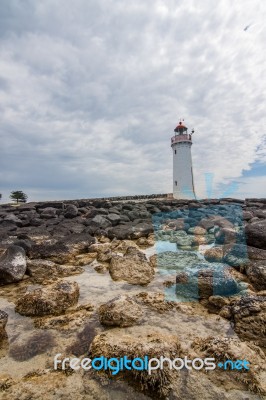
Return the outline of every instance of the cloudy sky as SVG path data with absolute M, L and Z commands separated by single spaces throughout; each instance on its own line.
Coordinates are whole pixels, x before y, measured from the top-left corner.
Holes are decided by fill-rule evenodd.
M 181 116 L 189 129 L 195 129 L 192 151 L 196 190 L 199 197 L 220 197 L 224 194 L 235 197 L 266 197 L 266 128 L 265 108 L 266 86 L 265 44 L 266 40 L 266 8 L 264 0 L 181 0 L 137 0 L 133 1 L 111 0 L 0 0 L 0 191 L 3 195 L 2 201 L 7 201 L 11 190 L 24 190 L 29 196 L 29 200 L 65 199 L 172 192 L 172 154 L 170 139 Z

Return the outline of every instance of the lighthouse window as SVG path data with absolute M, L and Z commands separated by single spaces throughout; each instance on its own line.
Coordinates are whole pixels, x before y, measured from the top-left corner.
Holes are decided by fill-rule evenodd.
M 175 149 L 175 153 L 176 155 L 176 151 Z
M 177 186 L 177 181 L 175 181 L 175 186 Z

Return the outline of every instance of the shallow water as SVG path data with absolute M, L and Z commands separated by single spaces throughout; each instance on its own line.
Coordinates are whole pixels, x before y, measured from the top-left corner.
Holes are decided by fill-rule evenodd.
M 116 282 L 112 280 L 108 272 L 102 274 L 95 271 L 93 263 L 84 267 L 85 271 L 79 275 L 71 276 L 63 279 L 78 282 L 80 289 L 79 304 L 91 304 L 94 308 L 93 319 L 90 313 L 80 325 L 70 332 L 53 329 L 46 329 L 47 337 L 43 338 L 47 341 L 47 349 L 41 349 L 42 354 L 33 354 L 28 360 L 25 353 L 33 336 L 43 333 L 43 329 L 37 329 L 34 325 L 32 318 L 19 315 L 14 310 L 14 303 L 5 297 L 5 289 L 1 288 L 0 308 L 8 313 L 9 317 L 6 329 L 8 336 L 8 340 L 4 349 L 1 353 L 0 364 L 1 373 L 6 373 L 13 377 L 21 377 L 33 370 L 49 368 L 53 368 L 53 359 L 55 354 L 65 352 L 68 346 L 77 340 L 77 332 L 81 331 L 84 324 L 95 324 L 99 326 L 95 312 L 100 305 L 120 294 L 128 294 L 133 295 L 143 292 L 151 293 L 158 292 L 163 293 L 167 290 L 172 296 L 172 300 L 180 301 L 175 292 L 175 286 L 166 289 L 163 283 L 166 277 L 157 270 L 153 281 L 145 287 L 128 284 L 124 282 Z M 133 328 L 143 332 L 157 329 L 177 335 L 184 345 L 188 347 L 191 341 L 195 338 L 195 334 L 200 337 L 215 336 L 230 336 L 234 335 L 229 322 L 215 315 L 210 315 L 202 311 L 202 307 L 198 304 L 186 303 L 178 310 L 174 309 L 160 313 L 144 305 L 145 315 L 140 326 Z M 165 251 L 179 251 L 174 243 L 166 242 L 158 242 L 153 246 L 143 251 L 148 256 Z M 9 291 L 17 290 L 18 285 L 9 285 Z M 202 257 L 201 253 L 205 247 L 200 246 L 197 254 Z M 132 328 L 123 328 L 130 333 Z M 119 328 L 114 328 L 119 334 Z

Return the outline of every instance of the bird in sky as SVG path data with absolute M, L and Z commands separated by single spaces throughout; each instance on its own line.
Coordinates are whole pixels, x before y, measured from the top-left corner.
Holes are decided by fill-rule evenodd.
M 244 31 L 247 31 L 251 25 L 250 23 L 249 25 L 247 25 L 244 29 Z

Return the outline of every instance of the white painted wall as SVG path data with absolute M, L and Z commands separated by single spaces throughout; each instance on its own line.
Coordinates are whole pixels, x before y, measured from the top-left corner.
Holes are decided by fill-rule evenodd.
M 192 165 L 191 148 L 192 142 L 180 142 L 172 145 L 173 155 L 173 194 L 174 198 L 181 199 L 191 199 L 195 198 L 195 194 L 193 186 L 193 176 Z M 174 153 L 176 149 L 176 154 Z

